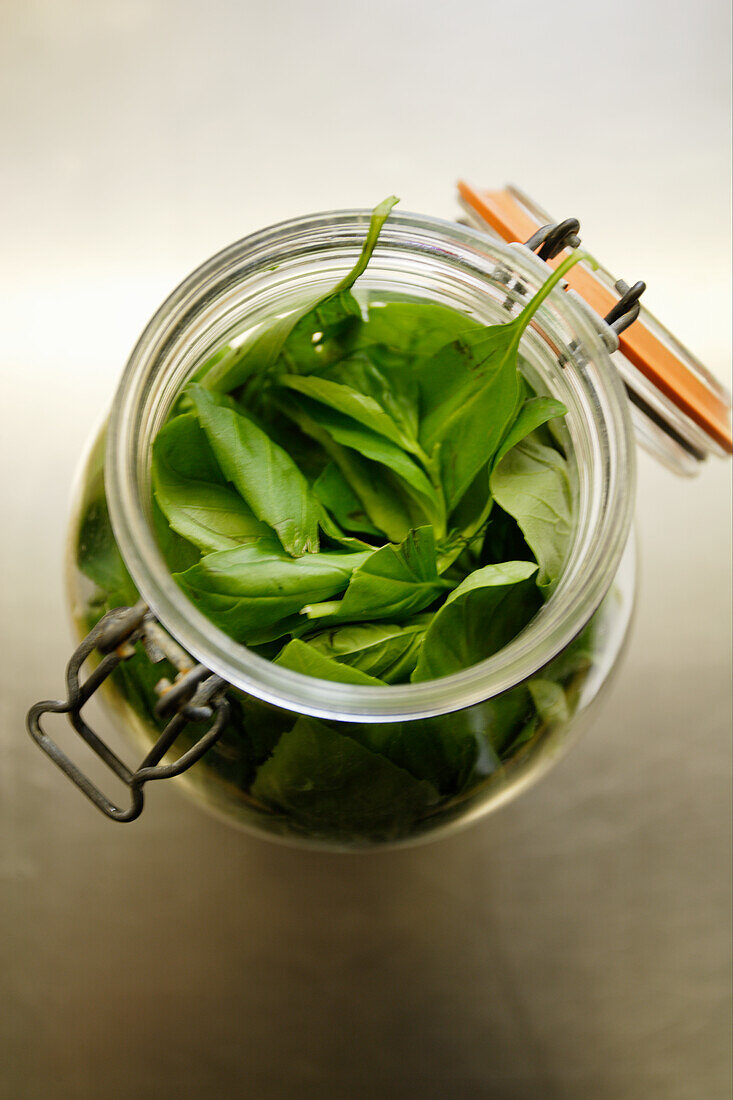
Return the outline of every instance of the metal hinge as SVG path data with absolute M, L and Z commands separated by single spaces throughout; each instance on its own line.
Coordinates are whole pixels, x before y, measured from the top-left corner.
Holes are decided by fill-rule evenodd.
M 46 700 L 32 705 L 27 716 L 27 728 L 32 738 L 82 792 L 110 819 L 120 822 L 131 822 L 141 814 L 144 805 L 143 787 L 146 782 L 180 775 L 197 762 L 221 735 L 229 713 L 229 705 L 225 695 L 226 682 L 204 666 L 194 662 L 162 628 L 146 604 L 140 602 L 133 607 L 117 608 L 104 615 L 73 653 L 66 670 L 67 700 Z M 154 714 L 161 719 L 173 715 L 138 768 L 132 771 L 82 718 L 82 708 L 120 663 L 135 655 L 137 644 L 142 645 L 153 664 L 167 658 L 179 671 L 174 683 L 162 678 L 155 688 L 158 699 Z M 117 806 L 78 768 L 41 727 L 41 717 L 48 713 L 66 714 L 72 727 L 103 762 L 130 789 L 131 801 L 127 808 Z M 189 723 L 211 720 L 211 724 L 205 733 L 173 763 L 164 766 L 160 762 Z M 83 682 L 80 677 L 83 664 L 96 649 L 101 655 L 100 662 Z

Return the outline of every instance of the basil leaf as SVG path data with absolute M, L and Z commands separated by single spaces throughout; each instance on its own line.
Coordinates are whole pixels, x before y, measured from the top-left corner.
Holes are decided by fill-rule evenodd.
M 249 644 L 257 644 L 289 632 L 292 626 L 287 617 L 297 615 L 306 603 L 336 595 L 347 587 L 353 571 L 371 557 L 370 553 L 321 552 L 294 559 L 285 554 L 272 539 L 210 554 L 186 572 L 176 574 L 175 578 L 194 604 L 235 640 Z
M 416 518 L 424 522 L 424 512 L 415 506 L 400 488 L 399 481 L 377 464 L 366 459 L 351 449 L 337 443 L 325 429 L 319 425 L 303 407 L 288 402 L 281 405 L 287 415 L 297 424 L 301 431 L 309 435 L 320 444 L 336 465 L 360 501 L 370 521 L 393 542 L 401 542 L 415 523 Z
M 295 639 L 287 644 L 276 658 L 274 663 L 291 670 L 317 678 L 334 681 L 371 686 L 385 686 L 385 682 L 347 664 L 342 664 L 326 655 L 308 643 Z
M 279 319 L 264 330 L 258 330 L 238 348 L 215 364 L 202 381 L 208 389 L 226 392 L 236 389 L 251 377 L 267 371 L 275 362 L 283 350 L 287 354 L 286 342 L 292 336 L 295 346 L 295 357 L 291 356 L 291 364 L 301 358 L 304 350 L 314 350 L 312 334 L 328 329 L 333 329 L 362 315 L 358 304 L 349 292 L 355 281 L 364 271 L 375 247 L 383 225 L 398 199 L 391 196 L 376 207 L 372 213 L 365 241 L 360 254 L 353 268 L 332 290 L 309 301 L 298 310 Z
M 437 544 L 437 568 L 440 575 L 444 576 L 446 580 L 451 582 L 451 588 L 465 579 L 466 573 L 477 567 L 473 564 L 469 570 L 461 569 L 460 559 L 465 556 L 465 552 L 470 548 L 472 539 L 459 531 L 453 531 L 451 534 Z
M 227 483 L 205 433 L 193 411 L 170 418 L 157 435 L 153 444 L 153 472 L 157 464 L 164 464 L 181 479 L 211 483 L 224 487 Z
M 524 583 L 536 573 L 538 567 L 532 563 L 517 561 L 487 566 L 472 573 L 448 597 L 445 603 L 436 613 L 425 634 L 418 662 L 411 679 L 417 681 L 439 678 L 469 667 L 490 656 L 504 646 L 525 626 L 538 610 L 540 600 L 535 585 Z
M 287 452 L 272 442 L 265 432 L 246 417 L 226 407 L 221 407 L 203 387 L 196 385 L 189 389 L 199 419 L 222 470 L 251 508 L 256 517 L 274 529 L 285 550 L 297 557 L 318 550 L 319 507 L 304 477 Z
M 493 471 L 490 481 L 492 494 L 499 505 L 516 520 L 539 565 L 538 583 L 541 588 L 551 592 L 559 577 L 566 559 L 572 535 L 572 491 L 566 461 L 557 450 L 537 442 L 530 436 L 510 449 Z
M 419 780 L 427 781 L 443 796 L 456 795 L 465 787 L 471 776 L 484 776 L 490 774 L 500 765 L 499 759 L 486 743 L 473 709 L 457 713 L 413 722 L 353 724 L 349 728 L 349 735 L 370 751 L 378 753 Z
M 407 683 L 417 663 L 427 622 L 425 622 L 421 629 L 411 634 L 409 644 L 405 646 L 404 650 L 397 660 L 382 673 L 381 678 L 388 683 Z M 425 620 L 429 619 L 431 615 L 425 614 Z
M 598 644 L 597 638 L 598 624 L 598 617 L 594 616 L 583 630 L 542 670 L 542 678 L 561 683 L 566 688 L 571 686 L 578 676 L 584 677 L 596 661 Z
M 571 717 L 571 708 L 568 695 L 561 684 L 547 678 L 535 677 L 527 682 L 526 689 L 536 712 L 528 720 L 504 753 L 505 758 L 511 756 L 531 742 L 538 734 L 552 731 L 567 725 Z M 572 644 L 558 656 L 558 662 L 563 662 L 567 654 L 571 665 L 573 662 L 572 652 L 576 643 Z M 548 668 L 554 673 L 555 661 Z
M 420 443 L 426 452 L 433 453 L 437 447 L 448 508 L 454 507 L 480 470 L 496 451 L 509 425 L 515 408 L 517 393 L 516 349 L 512 338 L 513 326 L 508 323 L 471 335 L 443 348 L 431 361 L 422 381 L 421 391 L 423 414 L 420 431 Z
M 538 714 L 543 723 L 549 727 L 565 726 L 569 720 L 570 716 L 565 693 L 562 687 L 554 681 L 537 678 L 529 680 L 527 686 L 532 698 Z
M 369 543 L 357 538 L 345 535 L 338 525 L 331 517 L 324 507 L 321 511 L 320 525 L 324 534 L 329 540 L 335 544 L 351 551 L 361 551 L 365 550 L 371 552 L 374 548 L 373 544 Z
M 348 386 L 325 378 L 310 376 L 285 375 L 279 379 L 279 383 L 305 395 L 315 401 L 325 405 L 364 426 L 372 432 L 389 440 L 400 448 L 415 453 L 421 452 L 414 439 L 400 428 L 375 399 Z
M 307 400 L 297 406 L 301 414 L 305 412 L 312 422 L 329 435 L 334 442 L 386 467 L 404 483 L 406 491 L 425 509 L 427 518 L 441 515 L 442 503 L 438 493 L 424 472 L 404 451 L 401 447 L 383 436 L 348 417 L 332 409 Z M 281 407 L 287 412 L 293 408 L 292 403 L 284 402 Z
M 466 540 L 471 541 L 485 525 L 492 510 L 493 502 L 490 492 L 489 479 L 489 467 L 487 463 L 480 469 L 452 512 L 449 519 L 449 527 Z
M 584 256 L 575 250 L 551 275 L 517 317 L 508 323 L 489 326 L 460 337 L 440 350 L 423 370 L 421 379 L 422 417 L 419 441 L 426 452 L 431 453 L 438 447 L 446 499 L 449 509 L 456 505 L 479 471 L 495 454 L 513 421 L 521 388 L 517 368 L 517 355 L 522 334 L 535 312 L 567 270 Z
M 381 363 L 381 348 L 367 347 L 364 351 L 344 358 L 329 374 L 336 380 L 372 398 L 380 404 L 385 412 L 398 428 L 405 442 L 405 447 L 412 453 L 422 455 L 418 442 L 419 408 L 420 395 L 418 385 L 411 371 L 406 369 L 404 357 L 393 369 Z M 363 328 L 370 329 L 368 322 Z
M 428 783 L 419 781 L 383 757 L 313 718 L 300 717 L 291 730 L 284 732 L 270 757 L 258 770 L 250 791 L 255 798 L 280 812 L 309 836 L 358 841 L 394 839 L 407 832 L 427 809 L 438 801 L 438 792 Z
M 519 734 L 534 717 L 534 703 L 526 685 L 522 684 L 479 705 L 476 721 L 480 723 L 483 735 L 499 758 L 504 759 L 510 745 L 513 752 L 513 743 Z
M 526 386 L 521 379 L 518 395 L 521 399 L 518 414 L 507 433 L 491 463 L 495 466 L 509 450 L 531 432 L 552 419 L 567 414 L 567 409 L 560 401 L 547 397 L 534 397 L 524 400 Z M 465 538 L 472 539 L 486 523 L 491 512 L 493 502 L 490 491 L 490 466 L 487 462 L 476 475 L 451 515 L 450 524 Z M 524 555 L 506 554 L 492 559 L 499 562 Z
M 199 549 L 173 529 L 153 495 L 152 506 L 152 517 L 156 540 L 169 570 L 172 573 L 184 571 L 194 565 L 202 557 Z
M 113 534 L 103 486 L 100 482 L 99 490 L 86 505 L 79 528 L 75 556 L 78 567 L 103 593 L 109 608 L 134 605 L 139 596 L 123 560 Z
M 382 532 L 392 542 L 400 543 L 406 536 L 415 522 L 415 513 L 410 501 L 400 490 L 399 484 L 386 473 L 382 467 L 363 458 L 351 450 L 337 445 L 325 435 L 324 446 L 360 502 L 364 511 L 377 533 Z
M 532 432 L 542 425 L 555 418 L 566 415 L 568 410 L 563 403 L 555 399 L 544 396 L 535 396 L 524 401 L 518 415 L 501 444 L 494 460 L 495 466 L 516 445 Z
M 152 474 L 155 497 L 171 528 L 181 536 L 204 551 L 222 550 L 270 535 L 270 528 L 255 518 L 251 510 L 238 494 L 227 488 L 206 436 L 194 416 L 188 414 L 176 418 L 165 425 L 154 440 Z
M 388 545 L 372 553 L 361 566 L 357 567 L 342 600 L 304 606 L 303 611 L 312 619 L 328 617 L 330 623 L 408 616 L 426 607 L 450 587 L 437 573 L 434 535 L 431 527 L 427 526 L 411 532 L 399 547 Z
M 389 683 L 408 677 L 416 661 L 420 644 L 430 616 L 423 614 L 403 624 L 371 623 L 355 624 L 326 631 L 308 638 L 308 645 L 331 660 L 340 663 Z
M 381 304 L 369 304 L 368 325 L 363 328 L 355 344 L 356 349 L 370 350 L 376 343 L 398 354 L 400 366 L 404 367 L 405 361 L 432 356 L 444 346 L 469 332 L 484 328 L 479 322 L 452 309 L 435 303 L 395 301 Z
M 379 535 L 379 531 L 369 519 L 364 511 L 360 501 L 336 464 L 330 461 L 313 485 L 314 493 L 337 523 L 344 529 L 375 536 Z

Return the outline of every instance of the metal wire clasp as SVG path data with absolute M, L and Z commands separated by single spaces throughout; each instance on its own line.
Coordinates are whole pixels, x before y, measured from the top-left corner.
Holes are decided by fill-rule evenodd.
M 553 258 L 566 248 L 576 248 L 580 243 L 580 224 L 577 218 L 567 218 L 563 222 L 541 226 L 524 244 L 531 251 L 536 251 L 540 259 L 549 260 Z M 645 282 L 639 280 L 631 288 L 621 279 L 615 283 L 615 288 L 621 297 L 602 320 L 613 330 L 616 338 L 636 320 L 640 312 L 639 300 L 646 288 Z
M 67 700 L 45 700 L 32 705 L 27 716 L 27 728 L 34 741 L 106 816 L 118 822 L 130 822 L 140 815 L 144 804 L 143 787 L 146 782 L 180 775 L 200 759 L 220 736 L 228 716 L 229 706 L 224 691 L 227 682 L 192 660 L 163 629 L 145 603 L 140 602 L 133 607 L 117 608 L 107 613 L 87 635 L 72 655 L 66 670 Z M 94 731 L 81 716 L 82 708 L 119 664 L 133 656 L 138 642 L 143 645 L 150 660 L 155 663 L 168 658 L 180 671 L 173 684 L 163 678 L 156 686 L 158 718 L 173 715 L 138 768 L 133 772 Z M 41 717 L 48 713 L 66 714 L 70 724 L 95 753 L 130 790 L 131 800 L 127 809 L 117 806 L 78 768 L 41 727 Z M 211 719 L 211 724 L 207 731 L 172 764 L 159 764 L 187 724 Z M 80 678 L 82 666 L 95 649 L 101 654 L 101 661 L 83 682 Z

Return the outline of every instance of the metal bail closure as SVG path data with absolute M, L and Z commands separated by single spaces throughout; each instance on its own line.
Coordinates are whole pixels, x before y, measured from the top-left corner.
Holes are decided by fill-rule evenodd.
M 114 609 L 103 617 L 75 650 L 67 666 L 67 699 L 37 702 L 27 713 L 27 728 L 32 738 L 82 792 L 110 819 L 120 822 L 130 822 L 140 815 L 144 805 L 143 787 L 146 782 L 180 775 L 200 759 L 221 735 L 229 713 L 229 705 L 224 694 L 226 682 L 203 666 L 195 663 L 162 628 L 145 604 L 140 602 L 134 606 Z M 172 716 L 138 768 L 132 771 L 94 731 L 85 721 L 81 713 L 83 707 L 118 665 L 135 655 L 137 643 L 142 644 L 152 664 L 167 658 L 179 671 L 174 683 L 161 679 L 155 689 L 159 697 L 154 713 L 160 718 Z M 41 717 L 48 713 L 66 714 L 72 727 L 103 762 L 130 789 L 130 804 L 126 808 L 117 806 L 78 768 L 41 727 Z M 210 721 L 209 727 L 198 740 L 173 763 L 165 765 L 160 763 L 189 722 Z M 80 680 L 81 667 L 96 649 L 102 658 L 84 682 Z
M 581 262 L 565 275 L 567 292 L 591 319 L 607 347 L 622 378 L 631 404 L 631 414 L 639 443 L 678 474 L 694 476 L 710 453 L 722 457 L 733 452 L 730 394 L 684 346 L 638 301 L 646 286 L 640 281 L 630 287 L 600 266 L 596 272 Z M 576 247 L 580 241 L 577 218 L 558 223 L 513 185 L 497 191 L 477 189 L 460 180 L 458 187 L 465 223 L 508 242 L 521 242 L 553 268 L 562 260 L 564 249 Z

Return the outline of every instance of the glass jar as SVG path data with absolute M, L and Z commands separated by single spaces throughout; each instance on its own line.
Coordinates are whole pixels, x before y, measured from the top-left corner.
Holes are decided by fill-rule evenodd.
M 556 287 L 522 338 L 519 366 L 536 392 L 558 397 L 570 411 L 558 431 L 571 468 L 575 506 L 574 536 L 559 584 L 533 620 L 510 644 L 487 660 L 451 676 L 423 683 L 374 687 L 319 680 L 274 665 L 223 634 L 193 606 L 171 577 L 157 543 L 150 474 L 152 442 L 186 381 L 219 349 L 331 288 L 353 264 L 364 238 L 369 212 L 346 210 L 290 221 L 249 236 L 207 261 L 178 287 L 147 325 L 126 367 L 107 424 L 92 446 L 79 481 L 69 536 L 69 591 L 73 622 L 82 637 L 111 606 L 133 604 L 140 596 L 183 649 L 227 682 L 230 713 L 222 736 L 179 781 L 196 801 L 255 832 L 289 840 L 347 849 L 417 841 L 463 825 L 497 807 L 531 783 L 558 758 L 584 726 L 623 648 L 634 599 L 634 551 L 630 530 L 634 499 L 635 447 L 625 392 L 593 315 Z M 509 319 L 547 278 L 548 266 L 524 247 L 500 244 L 463 226 L 423 216 L 392 213 L 355 294 L 366 302 L 406 299 L 439 303 L 487 324 Z M 108 702 L 139 744 L 148 749 L 163 727 L 155 712 L 157 681 L 176 670 L 152 664 L 142 650 L 120 664 L 106 686 Z M 258 798 L 256 776 L 275 754 L 296 754 L 313 781 Z M 191 725 L 174 745 L 173 756 L 190 746 L 197 729 Z

